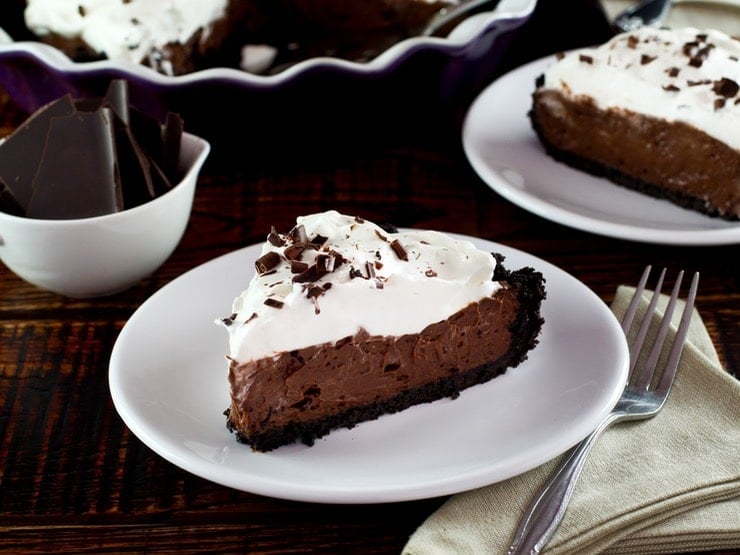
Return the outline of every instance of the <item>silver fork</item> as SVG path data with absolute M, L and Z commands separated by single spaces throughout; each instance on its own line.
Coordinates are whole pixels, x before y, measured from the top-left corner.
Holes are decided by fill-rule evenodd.
M 673 382 L 684 343 L 698 286 L 699 273 L 694 274 L 684 309 L 671 350 L 662 371 L 656 369 L 678 296 L 684 272 L 679 272 L 654 342 L 646 360 L 641 354 L 645 338 L 662 288 L 666 271 L 664 268 L 660 274 L 643 321 L 634 325 L 640 327 L 630 346 L 630 380 L 611 413 L 606 416 L 592 433 L 573 449 L 530 505 L 520 523 L 508 552 L 509 555 L 539 553 L 550 540 L 562 520 L 574 488 L 588 454 L 601 433 L 612 424 L 626 420 L 646 419 L 654 416 L 663 407 Z M 651 270 L 649 265 L 643 273 L 622 322 L 622 329 L 626 335 L 630 330 Z

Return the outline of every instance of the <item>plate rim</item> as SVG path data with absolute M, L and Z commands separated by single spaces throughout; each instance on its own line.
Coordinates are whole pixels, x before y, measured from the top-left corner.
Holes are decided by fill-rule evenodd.
M 410 486 L 397 484 L 379 490 L 376 483 L 364 487 L 356 485 L 348 489 L 347 485 L 322 483 L 319 488 L 304 484 L 299 487 L 282 479 L 260 476 L 258 480 L 230 467 L 197 461 L 193 465 L 193 456 L 182 450 L 175 452 L 169 451 L 157 441 L 162 432 L 143 421 L 128 404 L 122 383 L 123 373 L 117 362 L 131 327 L 161 298 L 192 278 L 194 273 L 228 263 L 229 259 L 243 260 L 250 250 L 260 246 L 255 244 L 221 255 L 186 272 L 157 291 L 138 308 L 124 326 L 112 350 L 109 368 L 109 387 L 114 406 L 119 416 L 134 435 L 157 454 L 169 462 L 194 475 L 233 489 L 289 500 L 326 503 L 376 503 L 410 501 L 457 493 L 510 478 L 542 464 L 563 452 L 586 436 L 598 422 L 589 423 L 589 428 L 557 453 L 548 452 L 546 456 L 530 460 L 528 464 L 514 472 L 492 480 L 486 478 L 491 474 L 489 467 L 461 473 L 447 481 L 417 482 Z M 547 275 L 557 271 L 559 278 L 568 279 L 596 304 L 597 301 L 603 308 L 600 318 L 605 317 L 613 330 L 617 329 L 621 335 L 610 337 L 617 340 L 621 349 L 618 353 L 620 360 L 615 362 L 614 377 L 620 385 L 611 390 L 600 412 L 606 414 L 616 402 L 626 379 L 629 355 L 626 341 L 612 312 L 590 288 L 563 270 L 535 256 L 520 250 L 483 239 L 448 232 L 451 237 L 482 243 L 486 247 L 523 256 L 535 264 L 543 264 L 536 269 L 545 268 Z
M 548 55 L 522 65 L 499 77 L 482 90 L 480 94 L 473 100 L 463 119 L 461 138 L 463 150 L 470 165 L 481 180 L 496 193 L 519 207 L 545 219 L 573 228 L 609 237 L 645 243 L 687 246 L 704 246 L 734 244 L 740 243 L 740 223 L 726 227 L 710 229 L 672 230 L 649 227 L 644 227 L 603 220 L 551 203 L 539 196 L 514 186 L 489 165 L 484 159 L 480 148 L 472 132 L 478 112 L 491 100 L 498 88 L 520 80 L 528 79 L 533 85 L 535 79 L 547 65 L 556 59 L 556 55 Z M 562 164 L 549 158 L 543 150 L 540 154 L 554 164 Z M 583 174 L 590 179 L 608 180 L 587 174 Z M 529 132 L 534 136 L 531 126 L 527 125 Z M 677 205 L 670 208 L 680 209 Z

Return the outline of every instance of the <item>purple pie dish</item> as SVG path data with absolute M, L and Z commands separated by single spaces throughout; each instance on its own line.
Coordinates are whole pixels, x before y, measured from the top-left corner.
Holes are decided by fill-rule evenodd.
M 446 37 L 413 37 L 399 42 L 369 62 L 354 62 L 328 57 L 306 59 L 274 75 L 261 76 L 229 68 L 214 68 L 174 77 L 163 75 L 147 67 L 108 61 L 74 62 L 52 46 L 27 40 L 0 45 L 0 85 L 23 110 L 30 112 L 69 92 L 75 97 L 101 96 L 112 79 L 127 79 L 132 104 L 152 117 L 162 118 L 168 110 L 181 114 L 189 131 L 205 138 L 213 145 L 212 155 L 240 153 L 287 153 L 359 143 L 383 142 L 390 138 L 421 136 L 438 132 L 461 116 L 466 106 L 494 76 L 516 31 L 530 18 L 538 0 L 500 0 L 494 9 L 467 17 Z

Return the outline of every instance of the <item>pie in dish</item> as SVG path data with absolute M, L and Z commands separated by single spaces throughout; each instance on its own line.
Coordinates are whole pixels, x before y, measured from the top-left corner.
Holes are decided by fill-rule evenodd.
M 171 0 L 164 2 L 145 0 L 27 0 L 24 15 L 25 25 L 39 39 L 58 48 L 77 61 L 104 59 L 147 65 L 164 74 L 177 75 L 213 66 L 237 67 L 260 72 L 315 56 L 334 56 L 361 61 L 373 57 L 400 40 L 416 35 L 434 15 L 458 0 L 364 0 L 360 3 L 341 0 Z

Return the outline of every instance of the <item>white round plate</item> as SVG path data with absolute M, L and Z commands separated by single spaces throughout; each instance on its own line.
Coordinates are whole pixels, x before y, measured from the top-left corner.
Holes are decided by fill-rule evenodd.
M 464 121 L 462 137 L 464 149 L 470 163 L 481 179 L 500 195 L 522 208 L 547 219 L 575 228 L 611 237 L 653 243 L 683 245 L 716 245 L 740 242 L 740 223 L 713 218 L 677 206 L 667 201 L 653 198 L 617 185 L 605 179 L 592 176 L 556 161 L 547 155 L 531 127 L 528 115 L 536 79 L 556 58 L 548 57 L 527 64 L 503 76 L 486 88 L 472 104 Z
M 224 411 L 229 405 L 226 356 L 228 345 L 226 332 L 213 321 L 230 313 L 232 302 L 250 278 L 261 246 L 252 246 L 215 259 L 179 277 L 152 296 L 132 316 L 118 337 L 111 356 L 109 379 L 114 405 L 127 426 L 150 448 L 174 464 L 198 476 L 229 487 L 278 498 L 316 502 L 349 503 L 393 502 L 452 494 L 509 478 L 550 460 L 584 438 L 616 403 L 626 379 L 629 354 L 620 326 L 606 305 L 581 282 L 546 262 L 517 250 L 482 240 L 464 237 L 484 249 L 505 254 L 507 268 L 531 266 L 541 271 L 547 280 L 547 297 L 541 310 L 545 319 L 540 343 L 521 366 L 487 383 L 467 389 L 457 398 L 421 405 L 348 429 L 336 430 L 310 447 L 298 443 L 264 453 L 254 452 L 227 431 Z

